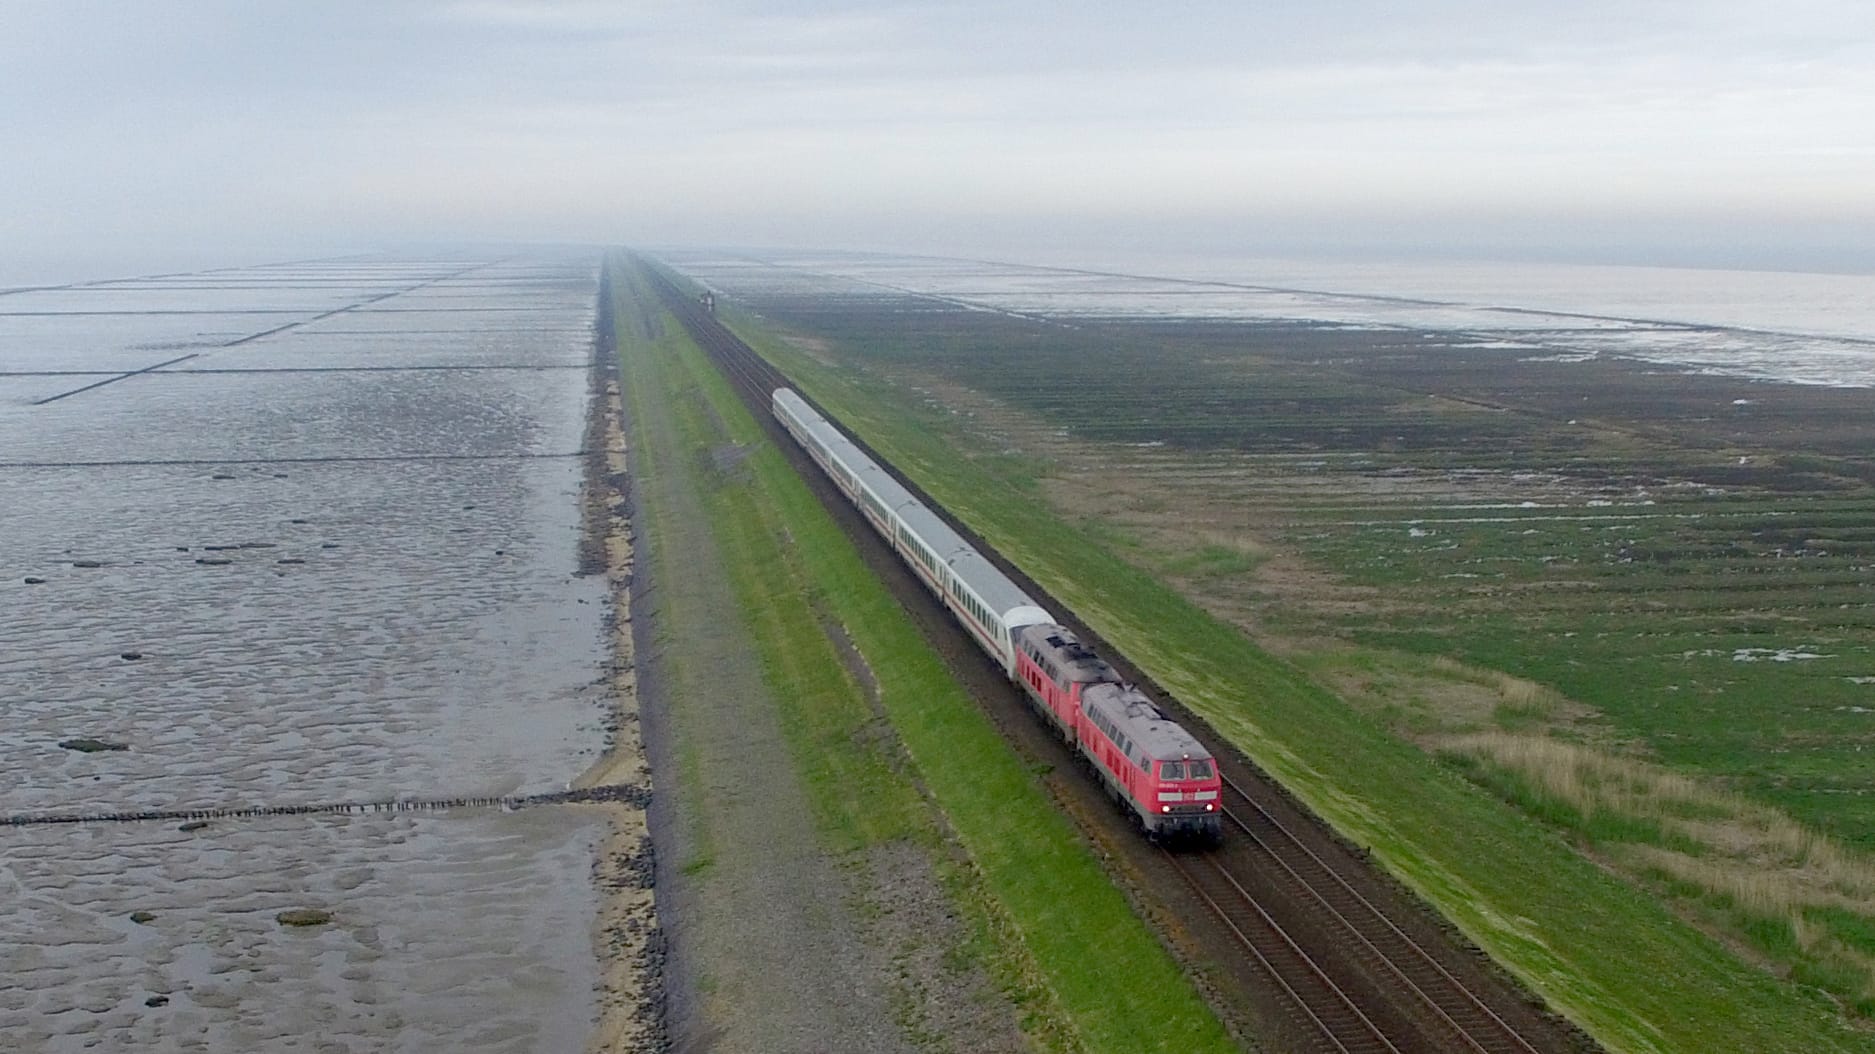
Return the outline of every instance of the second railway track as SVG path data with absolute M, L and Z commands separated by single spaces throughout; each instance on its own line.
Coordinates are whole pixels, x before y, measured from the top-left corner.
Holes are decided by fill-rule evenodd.
M 1278 1014 L 1289 1022 L 1284 1039 L 1299 1049 L 1339 1052 L 1511 1054 L 1594 1051 L 1596 1047 L 1577 1030 L 1537 1009 L 1450 932 L 1251 764 L 1020 571 L 1011 566 L 881 458 L 888 470 L 1126 675 L 1146 687 L 1187 727 L 1195 727 L 1217 755 L 1225 780 L 1226 844 L 1215 853 L 1160 853 L 1159 875 L 1180 875 L 1188 895 L 1213 915 L 1197 939 L 1209 949 L 1229 948 L 1260 982 L 1248 998 L 1265 1025 Z M 774 388 L 794 385 L 652 262 L 638 261 L 639 268 L 666 307 L 731 382 L 760 422 L 777 432 L 768 408 Z M 778 436 L 778 443 L 810 480 L 818 473 L 792 443 Z M 815 488 L 836 512 L 845 504 L 831 488 Z M 862 521 L 842 518 L 858 541 L 869 531 Z

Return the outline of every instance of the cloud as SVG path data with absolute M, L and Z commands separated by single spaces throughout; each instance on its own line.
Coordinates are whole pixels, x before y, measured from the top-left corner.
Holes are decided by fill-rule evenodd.
M 0 191 L 15 205 L 0 222 L 9 244 L 305 243 L 450 236 L 729 239 L 740 229 L 810 245 L 820 236 L 858 242 L 971 231 L 1053 238 L 1096 236 L 1099 228 L 1193 240 L 1211 228 L 1284 238 L 1292 246 L 1345 243 L 1356 225 L 1409 251 L 1460 234 L 1481 249 L 1578 242 L 1592 231 L 1614 252 L 1634 249 L 1622 231 L 1647 228 L 1649 244 L 1709 245 L 1703 225 L 1734 223 L 1796 255 L 1833 218 L 1843 230 L 1875 226 L 1875 48 L 1854 5 L 1808 0 L 1767 11 L 1760 3 L 1602 2 L 1530 9 L 1468 0 L 1300 5 L 1193 4 L 1151 10 L 1078 4 L 422 2 L 205 3 L 13 5 L 0 54 L 10 73 L 0 108 L 11 160 L 0 164 Z

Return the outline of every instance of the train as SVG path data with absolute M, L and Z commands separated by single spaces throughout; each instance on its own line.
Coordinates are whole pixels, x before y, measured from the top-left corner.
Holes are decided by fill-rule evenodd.
M 1020 689 L 1033 710 L 1073 749 L 1123 810 L 1155 841 L 1217 843 L 1222 838 L 1221 774 L 1211 752 L 1101 658 L 791 388 L 772 392 L 772 412 L 781 425 L 956 619 L 989 658 Z

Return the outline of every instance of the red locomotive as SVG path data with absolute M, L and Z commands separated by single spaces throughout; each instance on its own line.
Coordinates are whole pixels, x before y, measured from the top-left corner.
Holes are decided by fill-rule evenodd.
M 1160 839 L 1191 837 L 1213 842 L 1221 839 L 1221 816 L 1218 809 L 1221 780 L 1212 754 L 1133 686 L 1124 684 L 1111 667 L 1063 626 L 1030 625 L 1017 632 L 1017 678 L 1038 710 L 1079 753 L 1110 792 L 1149 834 Z

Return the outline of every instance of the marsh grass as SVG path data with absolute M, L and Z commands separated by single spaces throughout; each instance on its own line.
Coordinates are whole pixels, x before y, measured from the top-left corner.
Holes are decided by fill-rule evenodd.
M 1848 849 L 1772 808 L 1643 759 L 1612 755 L 1605 750 L 1537 735 L 1490 732 L 1452 737 L 1441 745 L 1442 754 L 1527 812 L 1569 829 L 1626 871 L 1650 877 L 1675 896 L 1697 905 L 1707 922 L 1744 935 L 1757 950 L 1802 980 L 1831 992 L 1861 1014 L 1875 1007 L 1875 858 Z
M 1265 555 L 1234 545 L 1211 543 L 1189 552 L 1161 561 L 1158 565 L 1165 574 L 1179 578 L 1209 579 L 1224 578 L 1251 573 L 1264 562 Z
M 1777 983 L 1663 911 L 1658 902 L 1527 822 L 1533 816 L 1599 844 L 1658 850 L 1692 861 L 1714 860 L 1704 824 L 1736 815 L 1731 802 L 1651 773 L 1571 761 L 1530 777 L 1479 751 L 1420 752 L 1395 736 L 1396 721 L 1412 721 L 1414 738 L 1497 736 L 1559 739 L 1616 755 L 1636 734 L 1580 703 L 1653 682 L 1599 647 L 1622 641 L 1661 670 L 1687 650 L 1712 649 L 1732 677 L 1729 642 L 1676 626 L 1664 638 L 1637 638 L 1633 613 L 1698 611 L 1707 584 L 1680 567 L 1681 528 L 1733 521 L 1703 534 L 1713 552 L 1731 552 L 1730 526 L 1767 522 L 1751 503 L 1719 504 L 1631 519 L 1597 504 L 1562 522 L 1539 510 L 1506 509 L 1501 524 L 1435 523 L 1408 530 L 1417 508 L 1345 500 L 1324 489 L 1322 472 L 1397 488 L 1409 499 L 1458 494 L 1473 481 L 1417 470 L 1399 451 L 1338 456 L 1363 440 L 1358 430 L 1333 438 L 1328 456 L 1319 458 L 1320 416 L 1244 417 L 1280 457 L 1203 456 L 1224 467 L 1181 475 L 1191 451 L 1136 443 L 1227 441 L 1229 426 L 1189 411 L 1204 394 L 1187 381 L 1150 391 L 1174 426 L 1135 398 L 1140 413 L 1102 416 L 1100 435 L 1059 435 L 1039 406 L 1050 476 L 1044 508 L 1018 459 L 991 456 L 1007 447 L 929 398 L 929 364 L 967 362 L 978 387 L 1008 395 L 1047 372 L 1045 357 L 994 345 L 991 319 L 812 316 L 824 354 L 800 356 L 773 327 L 730 309 L 735 324 L 817 398 L 1201 714 L 1557 1006 L 1615 1051 L 1875 1050 L 1804 984 L 1846 993 L 1864 982 L 1838 952 L 1783 961 L 1796 986 Z M 1254 516 L 1365 592 L 1326 583 L 1333 605 L 1310 609 L 1322 579 L 1298 577 L 1306 591 L 1268 591 L 1269 563 L 1235 567 L 1200 543 L 1171 547 L 1152 517 L 1219 515 L 1216 480 L 1226 472 L 1278 488 L 1284 498 L 1224 507 L 1216 527 Z M 1680 877 L 1660 878 L 1686 901 L 1713 900 L 1701 923 L 1717 933 L 1765 932 L 1758 948 L 1859 948 L 1858 917 L 1835 906 L 1720 919 L 1721 896 Z M 1167 578 L 1194 587 L 1213 611 L 1287 607 L 1287 625 L 1321 633 L 1353 650 L 1276 660 L 1163 584 Z M 1137 465 L 1177 484 L 1159 499 L 1104 493 L 1098 471 L 1060 483 L 1077 446 L 1117 475 Z M 1259 375 L 1264 397 L 1335 405 L 1332 421 L 1363 414 L 1360 398 L 1338 403 L 1332 376 L 1289 388 Z M 1592 436 L 1634 458 L 1658 457 L 1641 472 L 1677 468 L 1653 446 L 1615 430 Z M 1507 661 L 1536 619 L 1547 620 L 1540 643 L 1562 643 L 1550 662 Z M 1370 682 L 1370 705 L 1350 704 L 1319 687 L 1346 679 Z M 1420 439 L 1451 439 L 1473 414 L 1415 423 Z M 1733 611 L 1740 639 L 1763 643 L 1774 622 Z M 1499 474 L 1529 454 L 1465 456 Z M 1139 382 L 1137 359 L 1116 355 L 1098 365 Z M 1505 424 L 1493 444 L 1543 435 Z M 1840 591 L 1845 568 L 1804 583 Z M 1747 546 L 1752 560 L 1791 544 L 1785 540 Z M 1641 807 L 1654 791 L 1669 802 L 1657 814 Z M 1074 355 L 1084 356 L 1088 334 L 1076 331 Z M 1609 597 L 1610 576 L 1633 588 Z
M 1313 656 L 1311 670 L 1480 786 L 1530 816 L 1564 831 L 1604 862 L 1660 891 L 1703 927 L 1749 949 L 1754 957 L 1792 978 L 1830 993 L 1852 1012 L 1867 1017 L 1875 1008 L 1875 856 L 1836 840 L 1776 808 L 1696 771 L 1671 768 L 1650 756 L 1644 744 L 1615 737 L 1603 719 L 1545 684 L 1441 656 L 1346 648 Z

